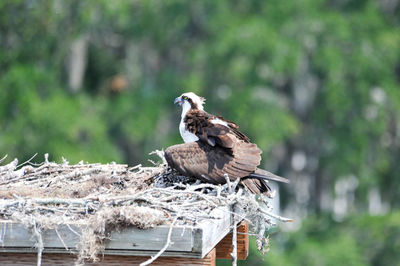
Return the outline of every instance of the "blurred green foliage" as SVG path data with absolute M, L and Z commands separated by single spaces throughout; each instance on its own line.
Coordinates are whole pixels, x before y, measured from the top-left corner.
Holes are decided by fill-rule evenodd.
M 321 266 L 350 265 L 348 266 L 369 265 L 385 266 L 388 265 L 400 265 L 400 254 L 398 251 L 400 248 L 400 212 L 398 211 L 382 216 L 372 217 L 368 215 L 363 215 L 358 217 L 352 216 L 340 223 L 334 222 L 327 216 L 310 216 L 299 231 L 291 233 L 277 233 L 271 235 L 272 242 L 270 252 L 264 256 L 256 250 L 256 244 L 252 245 L 248 259 L 245 261 L 239 261 L 239 265 L 288 265 Z M 231 265 L 230 260 L 219 260 L 217 265 Z M 255 238 L 250 240 L 255 242 Z
M 400 4 L 396 1 L 350 0 L 247 1 L 119 0 L 114 1 L 100 0 L 2 0 L 0 6 L 0 153 L 26 160 L 34 154 L 50 153 L 52 160 L 61 161 L 61 155 L 72 161 L 144 163 L 152 150 L 181 142 L 178 132 L 179 110 L 172 105 L 173 99 L 185 91 L 193 91 L 207 98 L 206 110 L 237 122 L 245 133 L 264 150 L 263 166 L 293 180 L 291 185 L 281 187 L 282 207 L 299 208 L 301 218 L 322 212 L 335 213 L 335 201 L 342 190 L 340 180 L 355 179 L 352 190 L 342 193 L 346 198 L 345 214 L 371 212 L 372 191 L 379 191 L 378 197 L 385 205 L 377 205 L 374 212 L 383 213 L 399 207 L 400 203 L 400 42 Z M 358 233 L 341 231 L 355 226 L 359 231 L 385 229 L 393 222 L 389 216 L 347 221 L 343 227 L 329 219 L 321 220 L 330 225 L 311 237 L 312 226 L 304 225 L 300 231 L 289 236 L 283 251 L 273 244 L 270 260 L 279 265 L 290 264 L 300 261 L 310 265 L 365 264 L 384 265 L 382 256 L 395 258 L 389 246 L 372 258 L 371 247 L 354 237 Z M 296 153 L 304 157 L 303 163 L 296 163 Z M 334 229 L 338 234 L 329 234 Z

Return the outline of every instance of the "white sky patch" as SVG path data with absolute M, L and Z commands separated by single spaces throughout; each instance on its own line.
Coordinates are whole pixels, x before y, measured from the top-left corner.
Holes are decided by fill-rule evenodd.
M 302 151 L 297 151 L 292 155 L 291 164 L 293 169 L 297 171 L 302 171 L 305 167 L 307 163 L 307 159 L 306 154 Z
M 370 93 L 370 96 L 373 101 L 378 104 L 384 104 L 386 100 L 387 96 L 385 92 L 382 88 L 378 87 L 376 87 L 372 89 Z

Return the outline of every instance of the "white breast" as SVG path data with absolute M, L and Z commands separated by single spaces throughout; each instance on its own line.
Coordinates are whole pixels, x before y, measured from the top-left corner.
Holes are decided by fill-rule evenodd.
M 187 130 L 186 129 L 184 121 L 184 118 L 186 114 L 190 109 L 191 108 L 190 104 L 186 101 L 185 101 L 182 107 L 181 121 L 180 122 L 179 128 L 180 134 L 182 138 L 185 143 L 194 142 L 198 140 L 200 139 L 195 135 Z
M 196 135 L 192 133 L 187 130 L 186 131 L 185 125 L 182 118 L 179 127 L 180 134 L 182 138 L 185 143 L 194 142 L 200 139 L 196 136 Z

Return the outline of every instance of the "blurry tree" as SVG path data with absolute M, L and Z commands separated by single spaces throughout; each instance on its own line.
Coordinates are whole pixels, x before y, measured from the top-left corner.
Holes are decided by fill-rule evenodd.
M 363 265 L 375 265 L 380 266 L 393 265 L 397 265 L 400 260 L 400 255 L 398 251 L 400 247 L 400 243 L 398 240 L 400 236 L 400 214 L 398 211 L 387 215 L 376 217 L 367 216 L 355 217 L 350 218 L 341 223 L 333 222 L 327 217 L 310 217 L 299 231 L 291 233 L 284 233 L 273 234 L 271 238 L 275 240 L 272 242 L 270 254 L 264 257 L 257 251 L 254 244 L 247 261 L 239 262 L 239 265 L 283 265 L 288 266 L 292 265 L 319 266 L 352 265 L 350 266 Z M 230 260 L 219 260 L 217 265 L 231 265 Z
M 400 3 L 395 0 L 365 0 L 232 1 L 134 0 L 127 1 L 35 0 L 2 0 L 0 6 L 0 151 L 23 160 L 38 152 L 48 152 L 58 161 L 62 155 L 73 161 L 124 161 L 135 164 L 145 161 L 147 152 L 180 142 L 178 133 L 179 111 L 172 104 L 173 99 L 184 91 L 193 91 L 207 98 L 206 110 L 236 121 L 244 132 L 264 150 L 264 167 L 290 178 L 293 184 L 283 187 L 283 205 L 290 215 L 302 219 L 312 212 L 332 212 L 338 221 L 357 209 L 377 214 L 399 207 L 400 199 L 400 109 Z M 343 241 L 353 243 L 344 236 Z

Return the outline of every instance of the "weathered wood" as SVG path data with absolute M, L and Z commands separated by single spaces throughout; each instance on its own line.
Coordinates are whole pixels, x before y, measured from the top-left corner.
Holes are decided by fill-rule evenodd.
M 127 228 L 120 232 L 112 232 L 110 240 L 106 242 L 106 249 L 143 250 L 158 250 L 162 248 L 167 238 L 169 226 L 161 226 L 144 230 L 133 227 Z M 31 231 L 20 224 L 4 222 L 0 224 L 1 231 L 5 233 L 3 239 L 3 247 L 11 247 L 16 248 L 33 247 L 35 244 L 35 239 L 31 237 Z M 58 236 L 55 230 L 46 230 L 42 232 L 42 236 L 45 249 L 50 248 L 66 249 L 60 238 L 61 237 L 66 246 L 70 249 L 74 249 L 79 242 L 79 238 L 67 225 L 60 225 L 57 230 L 60 236 Z M 172 233 L 171 239 L 174 243 L 167 250 L 174 251 L 192 252 L 192 228 L 174 227 Z M 72 230 L 80 234 L 81 230 L 80 226 L 71 225 Z
M 201 265 L 206 266 L 215 266 L 216 253 L 214 249 L 202 259 L 196 258 L 165 257 L 158 258 L 152 265 L 173 266 L 178 265 L 193 266 L 197 266 Z M 120 266 L 121 265 L 138 265 L 150 258 L 149 257 L 143 256 L 120 256 L 106 255 L 101 257 L 99 263 L 87 263 L 84 265 Z M 36 254 L 28 253 L 10 253 L 6 254 L 0 254 L 0 265 L 5 266 L 27 266 L 36 265 Z M 77 256 L 66 254 L 43 254 L 42 261 L 42 266 L 53 265 L 64 266 L 74 265 Z
M 242 222 L 237 228 L 237 258 L 240 260 L 244 260 L 247 258 L 249 251 L 249 240 L 248 233 L 249 227 L 248 223 L 244 222 Z M 216 255 L 218 259 L 231 259 L 232 245 L 232 233 L 230 233 L 224 237 L 217 245 L 215 248 L 216 248 Z
M 211 251 L 220 240 L 228 233 L 232 222 L 229 208 L 222 209 L 216 209 L 210 214 L 217 219 L 205 219 L 201 221 L 195 226 L 175 226 L 172 231 L 171 238 L 171 244 L 161 256 L 171 256 L 193 258 L 202 258 Z M 169 227 L 165 225 L 144 230 L 133 227 L 126 228 L 120 232 L 115 231 L 110 235 L 110 240 L 106 241 L 104 255 L 111 255 L 153 256 L 166 244 Z M 32 231 L 21 224 L 14 223 L 7 221 L 2 221 L 0 224 L 0 254 L 5 253 L 38 252 L 34 247 L 37 241 L 33 236 Z M 43 244 L 44 248 L 43 253 L 68 253 L 75 252 L 80 240 L 81 227 L 77 225 L 66 225 L 62 224 L 57 229 L 57 233 L 55 229 L 44 230 L 42 233 Z
M 219 217 L 219 219 L 206 219 L 200 222 L 195 232 L 193 251 L 196 252 L 201 252 L 203 257 L 204 256 L 209 253 L 221 239 L 229 233 L 230 227 L 232 223 L 231 219 L 230 208 L 219 208 L 211 212 L 211 215 L 215 217 Z

